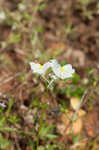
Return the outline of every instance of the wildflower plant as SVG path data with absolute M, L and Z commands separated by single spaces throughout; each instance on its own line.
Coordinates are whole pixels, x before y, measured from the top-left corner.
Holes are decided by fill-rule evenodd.
M 56 59 L 53 59 L 51 60 L 46 63 L 42 65 L 38 63 L 31 62 L 29 63 L 32 71 L 34 73 L 41 75 L 45 81 L 46 80 L 48 83 L 48 87 L 50 87 L 55 80 L 62 79 L 62 80 L 67 79 L 73 77 L 73 75 L 75 71 L 72 67 L 72 66 L 71 64 L 67 64 L 63 66 L 60 65 Z M 49 68 L 51 68 L 52 73 L 50 73 L 49 72 L 48 77 L 50 80 L 47 79 L 45 75 L 46 73 Z

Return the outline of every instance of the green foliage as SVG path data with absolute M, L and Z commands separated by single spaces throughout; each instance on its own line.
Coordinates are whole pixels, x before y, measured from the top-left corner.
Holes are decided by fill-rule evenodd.
M 77 134 L 75 136 L 73 132 L 72 131 L 72 140 L 74 144 L 78 143 L 82 140 L 81 136 Z
M 21 39 L 21 35 L 19 34 L 11 33 L 10 36 L 9 43 L 18 43 Z
M 84 91 L 84 89 L 85 88 L 74 85 L 69 85 L 64 88 L 60 90 L 61 95 L 62 94 L 66 94 L 67 97 L 76 97 L 81 98 L 82 95 Z
M 6 128 L 7 123 L 7 119 L 5 115 L 4 114 L 3 109 L 0 109 L 0 131 L 2 132 L 6 131 L 4 130 L 8 128 Z M 11 145 L 11 142 L 7 139 L 4 137 L 3 136 L 0 132 L 0 149 L 5 150 L 7 148 L 9 148 L 7 147 Z
M 28 20 L 26 21 L 31 21 L 32 17 L 28 12 L 25 12 L 24 15 L 24 19 Z
M 5 150 L 7 148 L 9 148 L 7 147 L 11 144 L 10 141 L 9 141 L 6 139 L 0 134 L 0 149 Z
M 47 107 L 48 109 L 49 104 L 43 103 L 39 103 L 39 99 L 37 98 L 35 98 L 31 104 L 30 108 L 31 106 L 31 108 L 34 107 L 41 108 L 45 110 L 46 110 Z
M 14 103 L 14 101 L 15 100 L 11 99 L 8 104 L 8 107 L 6 113 L 7 117 L 10 113 L 13 105 Z
M 89 68 L 88 71 L 88 75 L 92 75 L 94 71 L 94 69 L 93 68 Z
M 39 129 L 39 138 L 42 139 L 46 138 L 51 139 L 55 139 L 57 136 L 52 133 L 53 134 L 49 133 L 49 132 L 53 131 L 54 127 L 55 126 L 48 126 L 47 128 L 47 125 L 43 123 L 43 125 L 42 123 Z
M 43 26 L 37 26 L 35 29 L 36 33 L 37 31 L 38 33 L 43 31 Z
M 42 11 L 46 8 L 46 4 L 42 4 L 42 6 L 41 4 L 39 10 Z
M 61 64 L 63 66 L 67 64 L 67 62 L 66 61 L 62 61 Z
M 14 124 L 19 122 L 19 120 L 20 120 L 18 116 L 14 115 L 10 115 L 8 119 L 9 122 Z
M 78 84 L 78 83 L 80 80 L 80 76 L 76 74 L 75 73 L 72 79 L 72 83 L 74 84 Z
M 29 138 L 28 141 L 30 142 L 28 142 L 30 147 L 31 147 L 32 150 L 35 150 L 35 144 L 34 140 Z

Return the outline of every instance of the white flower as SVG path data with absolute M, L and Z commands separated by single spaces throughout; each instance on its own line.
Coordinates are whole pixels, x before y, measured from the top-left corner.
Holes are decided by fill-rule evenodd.
M 29 63 L 31 67 L 33 73 L 37 73 L 43 76 L 44 76 L 47 70 L 51 67 L 54 74 L 49 75 L 49 77 L 53 79 L 54 80 L 58 79 L 56 78 L 64 79 L 72 77 L 72 76 L 75 71 L 76 70 L 72 69 L 72 65 L 69 64 L 62 66 L 57 62 L 58 61 L 54 59 L 52 60 L 51 60 L 43 65 L 42 65 L 38 63 L 31 62 Z
M 1 20 L 5 20 L 6 18 L 6 16 L 4 12 L 0 12 L 0 18 Z
M 59 65 L 57 61 L 57 60 L 54 59 L 49 62 L 51 62 L 51 66 L 54 73 L 58 78 L 64 79 L 72 77 L 72 75 L 75 71 L 76 70 L 72 69 L 72 65 L 70 64 L 65 65 L 61 67 L 60 63 Z
M 7 106 L 3 103 L 0 103 L 0 106 L 4 108 Z
M 46 71 L 50 68 L 50 62 L 48 62 L 43 65 L 42 65 L 38 63 L 31 62 L 29 63 L 31 67 L 33 73 L 37 73 L 43 75 L 47 72 Z

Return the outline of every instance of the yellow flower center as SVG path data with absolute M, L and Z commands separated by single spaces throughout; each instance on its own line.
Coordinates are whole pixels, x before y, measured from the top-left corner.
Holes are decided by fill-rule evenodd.
M 43 66 L 40 64 L 40 68 L 41 70 Z
M 61 72 L 65 71 L 64 70 L 64 67 L 61 67 Z

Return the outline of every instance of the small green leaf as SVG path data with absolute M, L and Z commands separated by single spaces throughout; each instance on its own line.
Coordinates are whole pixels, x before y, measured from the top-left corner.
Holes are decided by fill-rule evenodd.
M 49 131 L 53 129 L 53 126 L 45 127 L 45 125 L 44 125 L 40 128 L 39 135 L 41 139 L 43 139 L 41 138 L 47 137 Z
M 54 139 L 58 137 L 57 136 L 53 134 L 47 134 L 46 137 L 50 139 Z
M 39 11 L 43 11 L 46 7 L 46 4 L 42 4 L 39 9 L 41 10 Z

